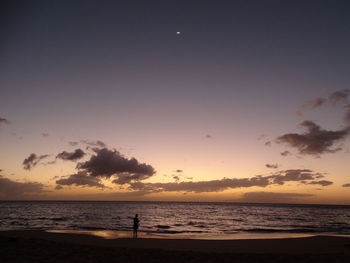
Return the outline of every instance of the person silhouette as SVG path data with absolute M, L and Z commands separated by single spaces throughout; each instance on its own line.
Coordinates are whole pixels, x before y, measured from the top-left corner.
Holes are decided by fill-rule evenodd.
M 133 238 L 137 238 L 137 233 L 139 225 L 139 223 L 138 214 L 135 214 L 135 216 L 133 220 Z

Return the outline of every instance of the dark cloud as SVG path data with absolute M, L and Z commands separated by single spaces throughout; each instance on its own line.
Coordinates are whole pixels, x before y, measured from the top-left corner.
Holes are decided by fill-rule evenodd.
M 183 170 L 182 169 L 178 169 L 174 171 L 177 173 L 183 173 Z
M 60 190 L 64 188 L 60 185 L 56 185 L 55 190 Z
M 280 166 L 277 164 L 266 164 L 265 166 L 268 168 L 276 169 Z
M 105 177 L 109 178 L 112 176 L 118 177 L 112 182 L 119 184 L 130 183 L 128 182 L 143 180 L 148 178 L 155 174 L 154 168 L 150 165 L 140 162 L 134 158 L 129 159 L 121 155 L 118 151 L 114 150 L 110 150 L 106 148 L 96 150 L 96 155 L 91 156 L 90 160 L 78 164 L 77 168 L 87 173 L 92 176 L 97 177 Z
M 217 180 L 204 181 L 190 182 L 184 182 L 162 183 L 144 183 L 140 182 L 130 183 L 130 190 L 141 190 L 151 192 L 179 191 L 194 192 L 198 193 L 201 192 L 217 192 L 226 190 L 231 188 L 250 187 L 256 186 L 265 187 L 269 185 L 269 179 L 261 176 L 258 176 L 250 178 L 225 178 Z
M 3 124 L 10 124 L 10 121 L 4 118 L 1 118 L 0 116 L 0 126 Z
M 180 177 L 176 175 L 175 174 L 172 178 L 177 182 L 180 181 Z
M 291 154 L 289 151 L 284 151 L 280 153 L 281 155 L 285 157 Z
M 266 192 L 247 192 L 249 193 L 245 193 L 239 201 L 243 202 L 262 203 L 285 203 L 294 202 L 301 198 L 310 197 L 314 195 L 310 194 L 292 193 L 286 193 Z
M 56 181 L 56 184 L 61 186 L 66 185 L 86 186 L 93 187 L 104 188 L 106 187 L 102 184 L 101 183 L 99 178 L 95 177 L 89 175 L 84 172 L 78 172 L 77 174 L 73 174 L 68 176 L 67 178 L 63 178 Z
M 281 185 L 285 183 L 285 182 L 298 181 L 302 181 L 313 180 L 317 178 L 320 174 L 308 169 L 290 169 L 288 170 L 280 171 L 270 176 L 267 177 L 271 179 L 271 184 L 277 184 Z
M 31 155 L 24 160 L 22 164 L 24 169 L 29 170 L 34 167 L 43 159 L 48 157 L 50 155 L 42 155 L 38 156 L 34 153 L 32 153 Z
M 42 133 L 43 138 L 44 137 L 48 137 L 49 135 L 49 133 Z
M 19 182 L 13 181 L 0 175 L 0 196 L 7 197 L 17 197 L 28 194 L 46 192 L 44 189 L 44 185 L 40 183 L 36 182 Z
M 305 121 L 300 125 L 306 128 L 307 132 L 302 134 L 292 133 L 286 134 L 281 136 L 277 138 L 277 143 L 283 143 L 287 144 L 292 147 L 297 148 L 300 154 L 309 155 L 319 155 L 325 153 L 333 153 L 342 149 L 340 148 L 331 148 L 343 140 L 349 135 L 350 127 L 341 130 L 335 131 L 325 130 L 321 129 L 318 125 L 311 121 Z
M 77 149 L 73 152 L 68 152 L 64 151 L 58 154 L 57 154 L 56 158 L 58 158 L 64 160 L 76 161 L 76 160 L 80 159 L 85 156 L 85 155 L 84 151 L 80 149 Z
M 213 137 L 212 135 L 208 134 L 206 134 L 205 138 L 209 139 Z
M 129 182 L 144 180 L 148 178 L 149 178 L 149 176 L 141 174 L 135 174 L 125 173 L 115 174 L 116 179 L 115 179 L 111 182 L 115 184 L 119 184 L 121 185 L 131 183 Z
M 333 182 L 326 180 L 321 180 L 319 181 L 312 181 L 307 183 L 307 184 L 314 185 L 328 186 L 333 184 Z
M 342 187 L 350 187 L 350 183 L 346 183 L 348 184 L 343 184 Z
M 343 91 L 339 91 L 333 92 L 331 95 L 330 93 L 329 99 L 329 103 L 330 101 L 331 105 L 335 106 L 338 102 L 346 100 L 348 96 L 349 92 L 349 90 L 344 90 Z
M 204 192 L 217 192 L 235 188 L 261 187 L 265 187 L 271 185 L 282 185 L 287 182 L 298 182 L 307 183 L 316 179 L 320 174 L 308 169 L 291 169 L 289 170 L 280 171 L 268 176 L 257 176 L 250 178 L 226 178 L 215 180 L 191 182 L 184 182 L 156 183 L 151 183 L 135 182 L 129 183 L 129 189 L 135 191 L 144 191 L 150 193 L 177 191 L 193 192 L 197 193 Z
M 71 146 L 78 146 L 79 144 L 86 145 L 86 148 L 87 150 L 90 149 L 94 151 L 97 151 L 99 149 L 107 147 L 105 146 L 107 145 L 103 142 L 99 140 L 95 141 L 87 140 L 82 140 L 78 141 L 70 141 L 69 144 Z

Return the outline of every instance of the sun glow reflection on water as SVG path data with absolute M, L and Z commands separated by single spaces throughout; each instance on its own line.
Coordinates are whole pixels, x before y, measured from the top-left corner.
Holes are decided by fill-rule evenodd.
M 222 240 L 245 239 L 270 239 L 289 238 L 293 238 L 310 237 L 315 235 L 299 233 L 266 233 L 262 234 L 256 233 L 241 233 L 224 235 L 214 235 L 214 234 L 207 236 L 200 235 L 196 235 L 176 234 L 178 235 L 170 234 L 152 234 L 143 232 L 139 232 L 138 235 L 139 238 L 145 238 L 168 239 L 194 239 L 217 240 Z M 124 231 L 102 230 L 48 230 L 45 232 L 54 233 L 77 234 L 86 235 L 90 235 L 99 237 L 107 239 L 132 238 L 133 233 L 130 231 Z

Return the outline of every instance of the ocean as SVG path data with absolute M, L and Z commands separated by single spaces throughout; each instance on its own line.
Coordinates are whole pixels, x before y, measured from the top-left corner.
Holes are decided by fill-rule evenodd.
M 279 235 L 302 235 L 319 234 L 350 235 L 350 206 L 322 205 L 269 204 L 219 203 L 156 202 L 102 202 L 80 201 L 0 201 L 0 230 L 59 230 L 132 231 L 133 217 L 137 213 L 140 219 L 140 232 L 177 238 L 186 238 L 221 239 L 234 238 L 240 236 L 256 237 L 258 235 L 266 236 Z

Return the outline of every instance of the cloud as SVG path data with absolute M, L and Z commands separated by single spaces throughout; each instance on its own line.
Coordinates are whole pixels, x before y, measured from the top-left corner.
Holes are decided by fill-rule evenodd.
M 313 181 L 306 183 L 310 185 L 315 185 L 328 186 L 333 184 L 333 182 L 326 180 L 322 180 L 318 181 Z
M 350 104 L 346 105 L 342 108 L 344 108 L 345 112 L 343 119 L 345 123 L 350 124 Z
M 270 176 L 268 176 L 272 181 L 273 184 L 278 184 L 282 185 L 286 182 L 295 181 L 301 181 L 312 180 L 317 179 L 320 174 L 308 169 L 290 169 L 288 170 L 280 171 Z
M 46 155 L 37 156 L 35 153 L 33 153 L 23 161 L 23 167 L 25 170 L 29 170 L 34 167 L 43 159 L 48 157 L 49 155 L 46 154 Z
M 183 170 L 182 169 L 178 169 L 174 171 L 177 173 L 183 173 Z
M 268 168 L 276 169 L 280 166 L 277 164 L 266 164 L 265 166 Z
M 56 158 L 62 159 L 63 160 L 67 160 L 74 161 L 80 159 L 85 156 L 85 155 L 84 151 L 80 149 L 77 149 L 73 152 L 68 152 L 64 151 L 58 154 L 57 154 Z
M 55 190 L 60 190 L 64 188 L 60 185 L 56 185 Z
M 140 162 L 134 158 L 129 159 L 121 155 L 118 151 L 114 150 L 110 150 L 105 148 L 95 150 L 96 155 L 92 155 L 89 161 L 79 163 L 77 166 L 78 169 L 85 172 L 90 175 L 96 177 L 104 177 L 109 178 L 112 176 L 118 177 L 112 182 L 119 184 L 123 184 L 128 183 L 134 181 L 144 180 L 149 178 L 155 174 L 155 169 L 150 165 Z
M 340 148 L 332 148 L 334 145 L 343 140 L 349 135 L 350 127 L 347 127 L 341 130 L 336 131 L 324 130 L 318 125 L 311 121 L 303 121 L 300 125 L 306 128 L 308 132 L 301 134 L 293 133 L 289 133 L 281 136 L 276 139 L 277 143 L 283 143 L 287 144 L 292 147 L 297 148 L 298 152 L 305 155 L 319 155 L 325 153 L 333 153 L 342 149 Z
M 44 185 L 40 183 L 36 182 L 19 182 L 13 181 L 0 175 L 0 196 L 7 197 L 17 197 L 28 194 L 35 193 L 39 193 L 46 192 L 44 189 Z
M 95 141 L 85 140 L 80 140 L 80 142 L 89 146 L 93 147 L 97 147 L 102 148 L 106 147 L 106 144 L 103 142 L 99 140 Z
M 264 203 L 283 203 L 294 202 L 301 198 L 310 197 L 314 195 L 310 194 L 292 193 L 286 193 L 266 192 L 247 192 L 249 193 L 245 193 L 239 201 L 243 202 Z
M 0 116 L 0 126 L 3 124 L 10 124 L 10 121 L 4 118 L 1 118 Z
M 303 115 L 304 111 L 308 109 L 312 109 L 320 107 L 326 104 L 327 100 L 324 98 L 320 97 L 315 99 L 307 101 L 307 102 L 300 107 L 302 108 L 298 110 L 297 113 L 299 115 Z
M 74 141 L 70 141 L 69 144 L 71 146 L 75 146 L 79 145 L 79 142 Z
M 291 169 L 289 170 L 279 171 L 271 175 L 265 176 L 260 175 L 249 178 L 226 178 L 214 180 L 192 182 L 183 182 L 157 183 L 129 182 L 129 189 L 135 191 L 143 191 L 150 194 L 153 193 L 163 192 L 180 191 L 200 193 L 203 192 L 220 192 L 229 189 L 254 187 L 266 187 L 270 185 L 282 185 L 287 182 L 298 182 L 307 183 L 316 179 L 316 178 L 320 178 L 321 174 L 308 169 Z
M 104 185 L 100 183 L 100 179 L 92 176 L 90 176 L 84 172 L 78 172 L 77 174 L 73 174 L 68 176 L 67 178 L 63 178 L 58 180 L 56 180 L 56 184 L 61 186 L 66 185 L 86 186 L 92 187 L 105 188 L 105 185 Z M 56 185 L 56 189 L 61 189 L 59 188 L 58 188 Z
M 197 193 L 204 192 L 217 192 L 226 190 L 231 188 L 250 187 L 256 186 L 265 187 L 269 185 L 269 179 L 261 176 L 257 176 L 250 178 L 225 178 L 217 180 L 204 181 L 190 182 L 184 182 L 162 183 L 144 183 L 140 182 L 130 183 L 130 190 L 141 190 L 151 192 L 178 191 L 195 192 Z
M 207 134 L 206 133 L 205 138 L 209 139 L 213 138 L 213 136 L 209 134 Z
M 42 133 L 43 138 L 44 137 L 48 137 L 49 135 L 49 133 L 44 133 L 46 132 Z
M 285 157 L 291 154 L 289 151 L 284 151 L 280 153 L 281 155 Z
M 348 184 L 343 184 L 342 187 L 350 187 L 350 183 L 346 183 Z
M 263 144 L 266 146 L 271 146 L 271 141 L 268 141 Z
M 331 102 L 331 105 L 335 106 L 338 102 L 346 100 L 348 96 L 349 92 L 349 90 L 342 90 L 344 91 L 340 91 L 332 92 L 334 93 L 330 94 L 329 99 L 328 97 L 330 104 Z
M 105 148 L 106 146 L 107 145 L 103 142 L 99 140 L 94 141 L 88 140 L 82 140 L 78 141 L 72 141 L 68 142 L 69 145 L 74 147 L 80 145 L 78 144 L 86 145 L 86 149 L 92 149 L 93 151 L 97 150 L 101 148 Z
M 180 177 L 176 175 L 175 174 L 172 178 L 177 182 L 180 181 Z
M 312 109 L 327 105 L 327 104 L 334 107 L 335 106 L 340 102 L 345 102 L 347 99 L 349 94 L 349 90 L 343 90 L 339 91 L 336 91 L 332 93 L 327 97 L 329 98 L 320 97 L 310 100 L 303 104 L 298 111 L 297 110 L 298 115 L 303 115 L 304 111 L 308 109 Z
M 259 141 L 266 138 L 268 136 L 266 134 L 262 134 L 256 137 L 258 138 L 255 138 Z

